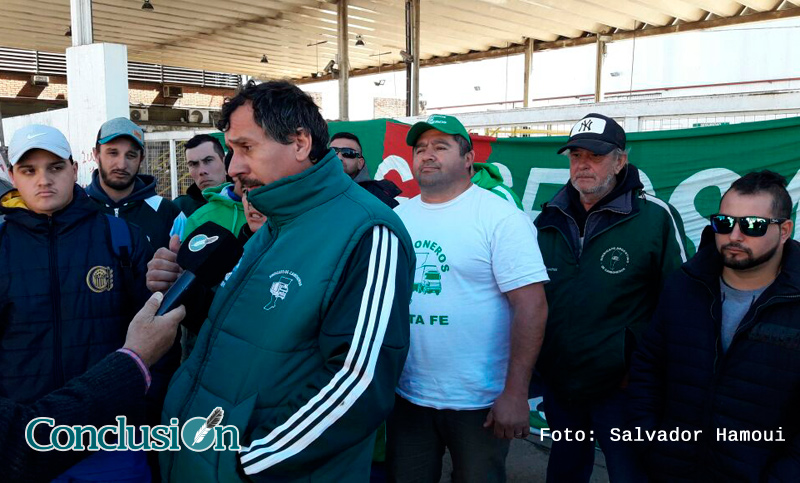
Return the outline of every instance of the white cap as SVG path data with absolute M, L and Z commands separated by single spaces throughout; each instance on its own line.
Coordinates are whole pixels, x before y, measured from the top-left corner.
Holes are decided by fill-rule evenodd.
M 33 124 L 22 128 L 16 131 L 9 145 L 8 150 L 9 159 L 12 166 L 16 164 L 24 154 L 33 149 L 42 149 L 50 152 L 62 159 L 69 159 L 71 156 L 71 149 L 69 143 L 64 135 L 57 129 L 53 127 L 44 125 Z

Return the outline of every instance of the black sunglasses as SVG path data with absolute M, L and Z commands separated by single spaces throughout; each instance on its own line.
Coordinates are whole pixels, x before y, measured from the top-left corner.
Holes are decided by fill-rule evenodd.
M 786 219 L 772 218 L 768 218 L 753 216 L 736 217 L 722 214 L 715 214 L 710 216 L 711 225 L 714 232 L 718 234 L 730 234 L 733 230 L 734 226 L 738 222 L 740 230 L 744 235 L 752 237 L 760 237 L 765 235 L 768 229 L 770 224 L 780 224 L 788 220 Z
M 332 148 L 337 154 L 341 154 L 344 158 L 352 159 L 361 158 L 362 154 L 355 150 L 351 148 L 343 147 L 345 148 L 333 147 Z

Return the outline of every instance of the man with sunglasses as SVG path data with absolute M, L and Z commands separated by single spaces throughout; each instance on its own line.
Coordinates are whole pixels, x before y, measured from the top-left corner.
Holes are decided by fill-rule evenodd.
M 800 477 L 800 296 L 800 245 L 791 238 L 793 223 L 790 218 L 793 205 L 783 176 L 767 170 L 750 173 L 733 183 L 722 199 L 718 214 L 713 214 L 697 254 L 667 281 L 652 323 L 634 357 L 629 390 L 633 423 L 644 431 L 665 432 L 664 439 L 640 443 L 647 471 L 653 481 L 798 481 Z M 670 437 L 668 431 L 677 429 L 691 438 Z
M 363 155 L 363 150 L 358 137 L 354 134 L 347 132 L 340 132 L 331 135 L 330 147 L 335 151 L 342 163 L 345 173 L 358 184 L 391 208 L 397 207 L 398 203 L 394 198 L 402 192 L 391 180 L 371 180 Z

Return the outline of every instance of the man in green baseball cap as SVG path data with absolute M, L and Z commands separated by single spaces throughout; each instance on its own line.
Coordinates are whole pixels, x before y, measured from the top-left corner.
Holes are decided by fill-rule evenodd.
M 410 234 L 416 258 L 410 308 L 410 348 L 396 390 L 394 410 L 387 422 L 387 473 L 390 481 L 437 481 L 441 478 L 442 456 L 449 447 L 455 475 L 471 475 L 483 482 L 500 482 L 506 479 L 505 462 L 511 438 L 524 438 L 530 433 L 528 388 L 547 320 L 547 303 L 542 285 L 548 278 L 530 218 L 525 213 L 472 182 L 475 153 L 467 131 L 455 117 L 436 114 L 412 127 L 406 139 L 413 149 L 413 172 L 421 193 L 394 208 Z
M 412 126 L 407 135 L 406 141 L 408 145 L 413 147 L 420 136 L 425 132 L 431 129 L 435 129 L 444 133 L 462 137 L 472 151 L 472 143 L 469 134 L 461 122 L 453 116 L 441 114 L 433 114 L 426 121 L 417 123 Z
M 406 143 L 413 147 L 421 135 L 427 131 L 434 129 L 444 133 L 453 135 L 461 148 L 462 155 L 474 150 L 471 139 L 463 124 L 456 117 L 442 114 L 433 114 L 425 121 L 414 124 L 407 134 Z M 507 201 L 516 207 L 522 209 L 521 201 L 515 193 L 505 184 L 498 168 L 490 163 L 473 163 L 471 170 L 471 182 L 482 188 L 487 190 Z

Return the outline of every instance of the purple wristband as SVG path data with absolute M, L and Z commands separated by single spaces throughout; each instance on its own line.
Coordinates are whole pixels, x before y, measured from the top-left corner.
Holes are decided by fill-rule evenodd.
M 144 363 L 140 356 L 131 350 L 125 348 L 117 349 L 117 352 L 123 353 L 128 355 L 135 361 L 141 372 L 145 380 L 146 388 L 145 393 L 149 390 L 151 383 L 151 375 L 147 367 Z

